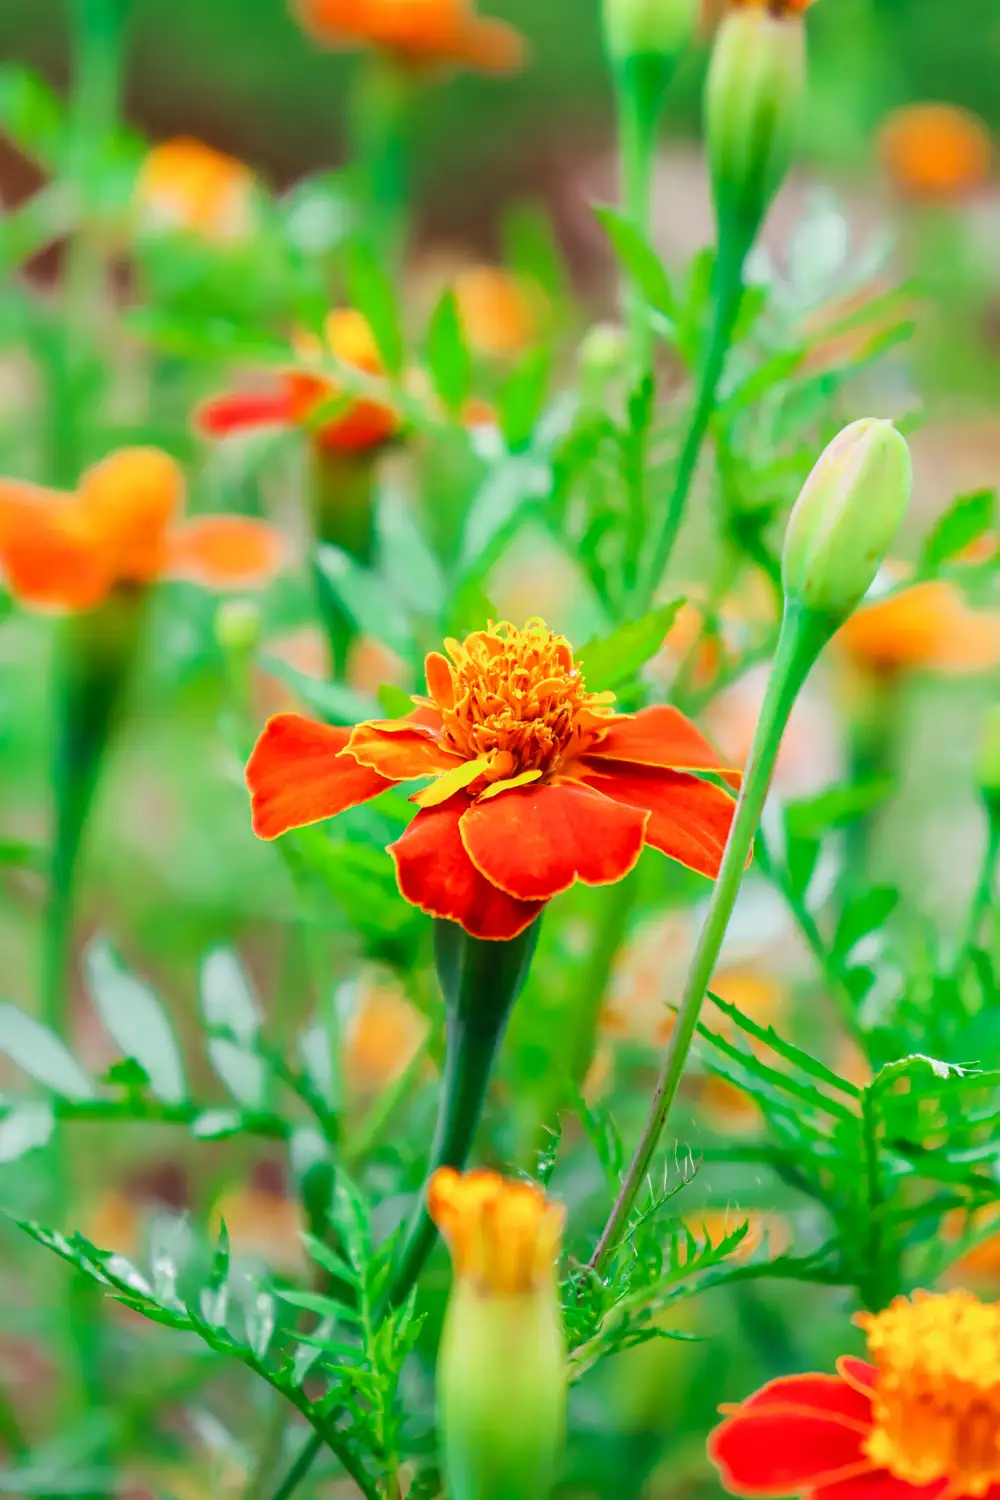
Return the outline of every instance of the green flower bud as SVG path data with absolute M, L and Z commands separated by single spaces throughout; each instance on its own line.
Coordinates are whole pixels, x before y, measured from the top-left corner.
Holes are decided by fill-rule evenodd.
M 261 634 L 261 615 L 258 606 L 250 600 L 232 599 L 220 604 L 215 614 L 214 631 L 218 644 L 227 654 L 248 655 L 255 649 Z
M 767 8 L 738 8 L 727 15 L 716 37 L 707 83 L 706 106 L 707 145 L 720 237 L 732 233 L 748 249 L 768 208 L 790 166 L 799 126 L 805 83 L 805 42 L 802 16 L 792 11 L 773 12 Z
M 983 798 L 990 810 L 1000 814 L 1000 703 L 996 703 L 988 712 L 981 731 L 977 764 L 978 783 Z
M 828 445 L 811 472 L 792 511 L 785 536 L 782 575 L 786 600 L 829 622 L 831 631 L 852 613 L 868 591 L 907 511 L 912 485 L 912 465 L 907 443 L 889 421 L 869 418 L 851 423 Z
M 445 1323 L 438 1368 L 438 1397 L 443 1468 L 449 1500 L 546 1500 L 555 1481 L 564 1433 L 566 1396 L 566 1351 L 554 1272 L 562 1231 L 563 1211 L 530 1183 L 508 1181 L 489 1171 L 473 1171 L 463 1176 L 446 1167 L 432 1177 L 427 1208 L 449 1245 L 457 1275 Z
M 699 10 L 698 0 L 604 0 L 604 26 L 608 52 L 615 62 L 645 54 L 677 56 L 691 39 Z
M 608 322 L 599 322 L 591 327 L 581 341 L 578 353 L 578 364 L 581 388 L 584 399 L 590 406 L 603 404 L 608 385 L 625 371 L 629 353 L 628 333 L 619 325 Z

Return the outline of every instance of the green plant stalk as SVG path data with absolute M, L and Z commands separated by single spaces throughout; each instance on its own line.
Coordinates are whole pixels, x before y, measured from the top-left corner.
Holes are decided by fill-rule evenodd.
M 626 1231 L 637 1197 L 645 1180 L 679 1088 L 705 996 L 739 892 L 782 739 L 793 706 L 812 665 L 829 634 L 826 622 L 791 605 L 787 607 L 776 654 L 731 830 L 679 1008 L 646 1123 L 616 1201 L 587 1268 L 600 1275 Z
M 995 799 L 989 799 L 987 803 L 988 827 L 982 862 L 977 883 L 970 902 L 965 930 L 956 959 L 956 971 L 960 968 L 975 947 L 983 921 L 990 907 L 997 866 L 1000 855 L 1000 806 L 996 805 Z
M 627 219 L 646 241 L 650 239 L 652 186 L 658 131 L 666 88 L 671 69 L 659 54 L 641 54 L 622 60 L 616 71 L 617 125 L 622 206 Z M 640 288 L 633 285 L 628 288 L 627 307 L 631 359 L 634 377 L 641 380 L 651 369 L 653 356 L 653 336 L 648 306 Z
M 337 453 L 314 444 L 310 456 L 310 479 L 314 535 L 317 545 L 334 545 L 365 567 L 371 567 L 375 545 L 374 520 L 374 455 L 370 453 Z M 354 622 L 345 610 L 331 581 L 317 562 L 313 568 L 319 609 L 330 648 L 334 677 L 345 676 L 350 648 L 357 634 Z
M 350 119 L 353 149 L 363 174 L 369 219 L 373 226 L 377 251 L 394 264 L 403 257 L 408 233 L 410 186 L 409 140 L 414 92 L 413 82 L 403 69 L 388 57 L 373 50 L 362 62 L 351 102 Z
M 718 387 L 722 377 L 743 295 L 745 261 L 753 240 L 743 232 L 734 230 L 720 235 L 716 275 L 716 289 L 713 319 L 689 424 L 679 458 L 674 482 L 658 533 L 651 541 L 649 566 L 637 588 L 634 609 L 640 615 L 648 610 L 667 571 L 683 521 L 688 497 L 716 403 Z
M 435 961 L 446 1003 L 447 1049 L 439 1112 L 426 1180 L 441 1166 L 464 1167 L 480 1118 L 491 1072 L 511 1011 L 527 977 L 538 940 L 539 920 L 512 942 L 489 942 L 472 938 L 453 922 L 438 920 L 434 923 Z M 437 1231 L 428 1214 L 422 1193 L 391 1274 L 382 1302 L 375 1312 L 376 1327 L 408 1297 L 434 1244 Z M 325 1444 L 322 1435 L 316 1432 L 303 1448 L 271 1500 L 287 1500 L 308 1473 Z

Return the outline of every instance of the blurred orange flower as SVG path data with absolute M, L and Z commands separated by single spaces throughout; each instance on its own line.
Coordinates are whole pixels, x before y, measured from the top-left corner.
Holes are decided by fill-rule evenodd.
M 535 303 L 520 279 L 502 269 L 485 265 L 467 268 L 456 276 L 453 286 L 456 303 L 466 342 L 473 351 L 494 358 L 514 357 L 530 346 L 536 337 L 538 320 Z
M 215 1235 L 225 1223 L 233 1255 L 261 1261 L 280 1273 L 301 1275 L 309 1263 L 300 1237 L 306 1226 L 301 1206 L 267 1180 L 267 1174 L 258 1172 L 249 1185 L 225 1192 L 219 1197 L 210 1214 L 210 1227 Z
M 214 242 L 230 242 L 248 237 L 252 228 L 253 172 L 244 163 L 193 138 L 177 137 L 151 148 L 137 178 L 134 201 L 143 223 L 153 230 L 187 230 Z
M 320 362 L 326 351 L 343 364 L 371 377 L 384 377 L 385 366 L 368 321 L 355 309 L 344 308 L 331 311 L 324 324 L 324 340 L 302 335 L 296 341 L 300 364 L 281 373 L 277 384 L 266 390 L 224 393 L 203 403 L 195 415 L 195 426 L 209 438 L 221 438 L 237 432 L 272 426 L 303 427 L 322 450 L 347 453 L 367 453 L 390 441 L 400 429 L 399 417 L 386 403 L 367 397 L 350 397 L 334 378 L 309 366 Z M 317 423 L 316 416 L 326 406 L 337 408 Z
M 415 69 L 453 65 L 491 73 L 507 73 L 517 70 L 525 61 L 526 47 L 520 33 L 502 21 L 477 16 L 466 0 L 292 0 L 293 11 L 306 31 L 322 45 L 340 50 L 370 45 L 385 51 L 405 66 Z
M 989 669 L 1000 663 L 1000 618 L 996 614 L 971 610 L 958 588 L 947 580 L 928 580 L 864 606 L 843 625 L 836 638 L 842 650 L 857 667 L 875 676 L 892 676 L 910 670 L 968 673 Z
M 262 521 L 235 515 L 213 515 L 177 520 L 184 503 L 185 485 L 182 471 L 174 459 L 156 448 L 121 449 L 85 472 L 75 493 L 59 492 L 17 480 L 0 479 L 0 566 L 11 593 L 21 602 L 34 607 L 79 610 L 95 607 L 117 586 L 145 586 L 162 577 L 184 578 L 210 589 L 239 588 L 265 583 L 281 566 L 286 549 L 279 533 Z
M 361 1095 L 375 1094 L 399 1078 L 416 1056 L 424 1042 L 428 1029 L 428 1021 L 406 998 L 400 986 L 387 977 L 369 976 L 362 986 L 358 1002 L 348 1021 L 345 1034 L 344 1072 L 349 1088 Z
M 921 103 L 902 108 L 890 115 L 881 129 L 878 145 L 884 170 L 899 191 L 910 198 L 930 201 L 963 197 L 981 186 L 989 176 L 993 155 L 993 144 L 987 128 L 977 117 L 952 105 L 937 103 Z

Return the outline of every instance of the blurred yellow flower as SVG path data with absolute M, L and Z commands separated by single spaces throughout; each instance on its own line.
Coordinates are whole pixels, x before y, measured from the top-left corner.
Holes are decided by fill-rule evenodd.
M 142 224 L 151 230 L 186 231 L 215 242 L 232 242 L 249 237 L 253 227 L 254 174 L 244 163 L 193 138 L 177 137 L 153 147 L 146 157 L 136 182 L 135 203 Z
M 976 116 L 954 106 L 940 103 L 921 103 L 899 109 L 889 116 L 880 130 L 878 148 L 884 170 L 896 188 L 906 197 L 927 201 L 961 198 L 981 187 L 990 174 L 993 156 L 993 145 L 988 129 Z

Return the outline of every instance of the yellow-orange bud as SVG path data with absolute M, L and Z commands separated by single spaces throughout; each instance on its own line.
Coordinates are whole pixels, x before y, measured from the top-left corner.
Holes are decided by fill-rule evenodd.
M 475 1171 L 462 1175 L 446 1167 L 433 1175 L 427 1204 L 451 1251 L 456 1277 L 443 1334 L 438 1371 L 438 1390 L 443 1466 L 450 1500 L 546 1500 L 554 1481 L 564 1433 L 566 1390 L 566 1354 L 555 1277 L 563 1219 L 562 1209 L 530 1183 L 509 1181 L 489 1171 Z

